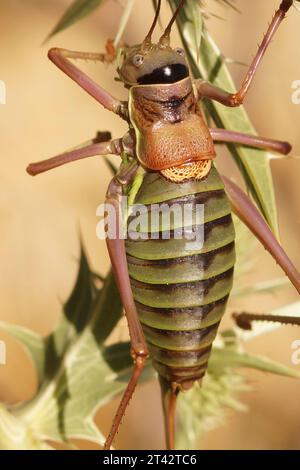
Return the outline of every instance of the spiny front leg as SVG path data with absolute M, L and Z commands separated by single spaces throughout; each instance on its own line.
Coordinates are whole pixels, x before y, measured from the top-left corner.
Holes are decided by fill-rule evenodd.
M 203 97 L 215 100 L 229 107 L 236 107 L 242 104 L 249 89 L 252 83 L 258 68 L 274 36 L 285 17 L 287 12 L 293 6 L 293 0 L 283 0 L 275 14 L 254 58 L 244 79 L 240 89 L 237 93 L 230 93 L 210 83 L 203 80 L 197 80 L 196 84 L 200 99 L 202 97 Z
M 109 450 L 116 434 L 143 369 L 145 362 L 149 355 L 147 346 L 141 324 L 139 320 L 138 315 L 134 301 L 129 278 L 123 232 L 123 225 L 121 203 L 121 199 L 123 195 L 123 188 L 127 186 L 132 180 L 138 168 L 138 164 L 134 161 L 131 166 L 120 170 L 110 184 L 107 193 L 106 204 L 111 206 L 115 209 L 114 216 L 115 232 L 113 238 L 106 237 L 108 250 L 121 299 L 124 307 L 127 320 L 131 344 L 131 353 L 134 363 L 134 367 L 132 375 L 116 412 L 111 429 L 104 446 L 104 450 Z
M 115 98 L 111 95 L 90 77 L 71 62 L 70 59 L 96 60 L 103 61 L 103 54 L 73 51 L 57 48 L 52 48 L 48 53 L 49 59 L 59 68 L 108 110 L 113 112 L 128 121 L 128 109 L 127 104 Z

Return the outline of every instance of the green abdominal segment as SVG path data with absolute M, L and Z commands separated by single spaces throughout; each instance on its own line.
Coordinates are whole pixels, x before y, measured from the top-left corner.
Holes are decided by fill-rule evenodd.
M 220 178 L 214 166 L 207 177 L 201 181 L 190 181 L 180 184 L 170 182 L 158 173 L 146 173 L 134 203 L 146 206 L 136 225 L 134 214 L 128 217 L 128 238 L 126 242 L 127 261 L 133 294 L 149 348 L 154 368 L 166 381 L 182 384 L 201 379 L 205 373 L 212 345 L 232 287 L 235 258 L 234 240 L 235 236 L 230 207 Z M 157 218 L 157 204 L 172 208 L 174 204 L 183 210 L 187 203 L 191 209 L 187 217 L 177 218 Z M 201 222 L 196 217 L 196 209 L 200 204 L 204 210 Z M 202 238 L 191 239 L 191 234 L 202 234 Z M 155 217 L 155 223 L 151 225 L 153 213 Z

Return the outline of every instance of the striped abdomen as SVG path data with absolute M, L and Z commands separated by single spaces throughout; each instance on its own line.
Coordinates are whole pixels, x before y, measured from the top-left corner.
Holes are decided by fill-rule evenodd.
M 201 378 L 205 373 L 212 344 L 220 321 L 223 315 L 232 285 L 235 258 L 234 239 L 234 231 L 229 204 L 220 177 L 213 166 L 208 176 L 200 181 L 191 181 L 179 184 L 169 182 L 158 173 L 147 173 L 134 203 L 146 205 L 147 211 L 139 217 L 138 231 L 148 235 L 140 239 L 127 239 L 126 246 L 128 265 L 132 288 L 140 319 L 145 333 L 154 367 L 167 381 L 181 384 L 183 388 L 193 381 Z M 197 204 L 204 205 L 204 243 L 192 243 L 185 238 L 178 238 L 178 230 L 184 227 L 186 235 L 196 229 L 195 212 L 192 208 L 191 216 L 183 219 L 179 225 L 177 219 L 161 220 L 153 226 L 148 224 L 157 209 L 153 204 L 163 204 L 170 207 L 175 204 L 183 209 L 186 204 L 195 209 Z M 129 217 L 129 228 L 133 219 Z M 136 232 L 130 234 L 136 237 Z

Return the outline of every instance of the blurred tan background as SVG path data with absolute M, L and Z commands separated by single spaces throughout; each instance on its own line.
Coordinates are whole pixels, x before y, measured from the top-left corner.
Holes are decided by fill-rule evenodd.
M 79 225 L 93 267 L 103 274 L 108 270 L 109 262 L 104 243 L 96 239 L 96 206 L 103 201 L 110 174 L 100 157 L 71 165 L 33 179 L 24 172 L 28 163 L 57 154 L 94 136 L 97 130 L 111 130 L 114 137 L 120 136 L 125 130 L 124 124 L 116 117 L 103 109 L 48 61 L 47 48 L 55 45 L 76 50 L 102 51 L 107 38 L 115 37 L 121 10 L 120 2 L 110 0 L 92 16 L 54 38 L 45 46 L 40 46 L 71 0 L 2 0 L 0 7 L 0 77 L 7 85 L 7 104 L 0 107 L 1 190 L 0 195 L 0 319 L 26 326 L 44 334 L 51 330 L 59 317 L 61 301 L 66 298 L 74 281 L 77 266 Z M 224 426 L 207 434 L 202 446 L 207 449 L 300 449 L 300 408 L 299 403 L 300 381 L 245 371 L 254 390 L 241 398 L 249 405 L 249 414 L 230 414 Z M 272 44 L 247 99 L 246 106 L 260 134 L 288 140 L 294 144 L 294 155 L 300 155 L 300 107 L 291 102 L 291 83 L 300 78 L 300 13 L 293 9 Z M 236 0 L 242 14 L 218 6 L 214 0 L 207 0 L 208 11 L 225 19 L 211 17 L 206 24 L 226 55 L 234 60 L 249 63 L 279 0 Z M 116 443 L 116 448 L 163 448 L 163 433 L 158 386 L 154 383 L 139 387 L 132 401 Z M 300 160 L 276 160 L 272 164 L 278 205 L 281 239 L 288 253 L 300 269 L 299 248 L 300 223 L 299 212 L 300 182 Z M 1 333 L 0 339 L 7 339 L 7 366 L 0 366 L 0 399 L 10 403 L 32 397 L 36 384 L 35 374 L 21 348 Z M 300 329 L 286 328 L 249 343 L 249 350 L 266 355 L 290 365 L 291 342 L 300 338 Z M 297 299 L 295 291 L 289 287 L 272 294 L 232 302 L 230 308 L 264 312 Z M 136 0 L 136 9 L 125 34 L 126 43 L 139 43 L 149 26 L 153 12 L 150 0 Z M 126 92 L 114 81 L 115 69 L 102 65 L 82 64 L 111 93 L 126 99 Z M 255 252 L 259 263 L 247 280 L 248 284 L 282 275 L 271 258 L 261 249 Z M 98 413 L 97 420 L 103 431 L 107 433 L 117 401 Z M 231 65 L 237 85 L 243 76 L 245 67 Z M 164 23 L 170 16 L 165 4 L 162 12 Z M 232 324 L 229 310 L 222 327 Z M 229 165 L 225 154 L 221 166 Z

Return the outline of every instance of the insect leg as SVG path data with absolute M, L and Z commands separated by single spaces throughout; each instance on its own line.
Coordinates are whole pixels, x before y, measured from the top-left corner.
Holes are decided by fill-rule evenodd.
M 33 176 L 50 170 L 71 162 L 97 155 L 107 155 L 114 152 L 111 151 L 111 145 L 110 141 L 105 143 L 93 144 L 71 151 L 58 155 L 49 159 L 34 163 L 29 164 L 26 170 L 29 174 Z
M 293 3 L 293 0 L 283 0 L 280 5 L 273 18 L 260 46 L 244 79 L 240 89 L 237 93 L 229 93 L 209 83 L 199 79 L 196 83 L 198 91 L 200 97 L 205 97 L 220 102 L 226 106 L 233 107 L 240 106 L 243 102 L 246 95 L 250 87 L 256 73 L 258 66 L 259 66 L 268 47 L 280 25 L 284 19 L 287 12 L 291 7 Z
M 179 392 L 179 389 L 174 387 L 164 379 L 161 377 L 159 377 L 161 391 L 163 410 L 165 426 L 166 444 L 166 450 L 175 450 L 175 419 L 176 403 Z
M 64 153 L 43 161 L 29 164 L 26 170 L 29 174 L 33 176 L 50 170 L 71 162 L 90 157 L 99 155 L 103 155 L 105 156 L 110 154 L 115 155 L 121 155 L 121 153 L 125 151 L 129 153 L 133 152 L 132 142 L 129 135 L 127 134 L 122 138 L 112 140 L 104 142 L 102 138 L 111 135 L 107 132 L 103 133 L 99 132 L 96 137 L 89 144 Z
M 115 238 L 111 238 L 107 237 L 107 245 L 114 273 L 127 319 L 129 332 L 131 343 L 131 353 L 134 363 L 134 367 L 132 375 L 118 408 L 109 434 L 103 449 L 108 450 L 111 446 L 125 412 L 128 404 L 132 396 L 144 366 L 145 362 L 149 355 L 147 346 L 144 335 L 138 316 L 131 289 L 127 264 L 125 246 L 124 240 L 122 236 L 123 224 L 121 217 L 122 212 L 121 207 L 121 199 L 123 195 L 123 188 L 129 184 L 136 172 L 138 165 L 135 161 L 131 166 L 119 171 L 110 184 L 108 189 L 106 203 L 114 207 L 115 211 L 114 223 L 116 224 L 116 229 Z
M 259 321 L 279 323 L 281 324 L 290 325 L 300 326 L 300 317 L 289 316 L 266 314 L 257 314 L 245 312 L 235 313 L 232 315 L 238 327 L 247 330 L 252 330 L 252 321 Z
M 248 146 L 258 148 L 264 149 L 280 153 L 286 155 L 291 152 L 292 147 L 290 143 L 283 141 L 276 140 L 248 134 L 231 131 L 223 129 L 209 129 L 212 137 L 215 142 L 222 142 L 239 144 Z
M 65 49 L 53 48 L 49 50 L 48 56 L 51 61 L 67 75 L 72 79 L 88 93 L 107 109 L 117 114 L 127 121 L 127 103 L 122 102 L 111 95 L 86 74 L 71 62 L 70 59 L 97 60 L 103 61 L 103 54 L 83 52 L 71 51 Z
M 225 189 L 233 208 L 233 210 L 237 215 L 261 242 L 284 271 L 299 293 L 300 293 L 300 275 L 296 268 L 287 255 L 275 237 L 267 223 L 259 211 L 244 192 L 233 182 L 223 175 L 221 176 L 225 185 Z

